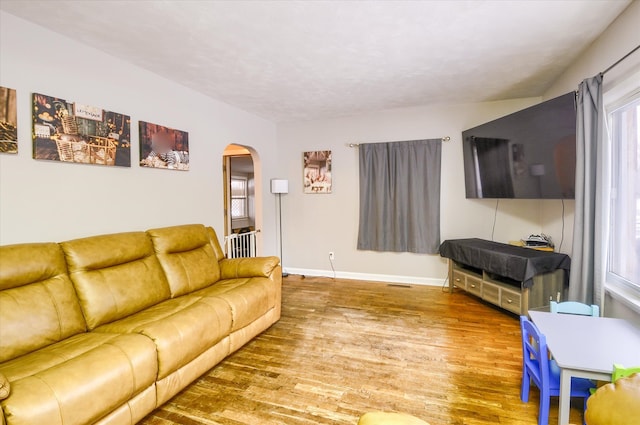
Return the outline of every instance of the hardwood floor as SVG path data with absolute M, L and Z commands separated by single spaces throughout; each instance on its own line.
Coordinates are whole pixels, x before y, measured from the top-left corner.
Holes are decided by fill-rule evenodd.
M 521 352 L 519 324 L 516 316 L 497 309 L 461 291 L 451 294 L 434 287 L 393 285 L 324 278 L 303 278 L 293 275 L 283 280 L 283 309 L 280 321 L 206 374 L 144 420 L 144 425 L 279 424 L 355 424 L 362 413 L 375 410 L 407 412 L 434 424 L 537 424 L 538 392 L 534 388 L 528 404 L 520 402 Z M 571 412 L 571 423 L 582 423 L 582 413 L 578 402 Z M 553 398 L 549 424 L 557 424 L 557 400 Z

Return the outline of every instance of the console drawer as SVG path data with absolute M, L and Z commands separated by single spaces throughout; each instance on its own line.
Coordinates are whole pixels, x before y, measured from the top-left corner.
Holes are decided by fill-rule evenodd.
M 483 282 L 482 289 L 482 299 L 483 299 L 493 304 L 499 305 L 500 301 L 500 288 L 487 282 Z
M 501 295 L 500 302 L 500 306 L 505 309 L 517 314 L 521 314 L 521 293 L 507 290 L 503 289 Z
M 467 276 L 466 281 L 466 290 L 471 293 L 478 296 L 481 296 L 482 290 L 482 283 L 481 279 L 476 278 L 469 276 Z
M 453 285 L 458 288 L 464 289 L 466 284 L 465 281 L 465 275 L 462 273 L 458 271 L 454 271 L 453 274 Z

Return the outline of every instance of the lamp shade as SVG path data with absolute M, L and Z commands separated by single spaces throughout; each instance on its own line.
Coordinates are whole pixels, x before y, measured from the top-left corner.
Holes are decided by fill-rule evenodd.
M 276 194 L 284 194 L 288 193 L 288 180 L 282 179 L 272 179 L 271 182 L 271 193 Z

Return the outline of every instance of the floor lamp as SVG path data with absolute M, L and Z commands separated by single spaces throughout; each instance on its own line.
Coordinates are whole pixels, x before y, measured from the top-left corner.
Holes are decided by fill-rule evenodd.
M 280 179 L 271 179 L 271 193 L 276 194 L 278 198 L 278 206 L 279 228 L 279 244 L 280 256 L 281 264 L 283 268 L 282 275 L 284 277 L 288 277 L 288 273 L 284 272 L 283 259 L 283 253 L 282 230 L 282 211 L 281 196 L 288 193 L 288 180 Z

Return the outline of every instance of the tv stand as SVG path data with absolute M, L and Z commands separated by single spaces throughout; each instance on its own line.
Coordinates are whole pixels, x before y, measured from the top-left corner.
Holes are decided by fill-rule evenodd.
M 568 284 L 568 274 L 570 267 L 570 258 L 564 254 L 545 252 L 478 239 L 445 240 L 440 248 L 440 255 L 449 259 L 449 288 L 452 293 L 456 287 L 479 297 L 488 302 L 518 315 L 526 315 L 529 309 L 547 306 L 550 298 L 555 300 L 559 293 L 562 297 Z

